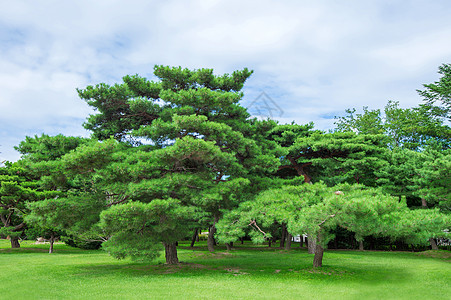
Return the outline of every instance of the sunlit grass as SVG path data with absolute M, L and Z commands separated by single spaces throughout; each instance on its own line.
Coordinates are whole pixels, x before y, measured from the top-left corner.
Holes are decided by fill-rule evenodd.
M 204 245 L 190 249 L 187 244 L 181 244 L 179 250 L 180 266 L 165 266 L 161 257 L 153 263 L 138 263 L 127 260 L 119 261 L 112 258 L 102 251 L 88 251 L 72 248 L 62 244 L 55 245 L 55 254 L 47 254 L 48 245 L 35 245 L 31 242 L 23 242 L 20 249 L 11 249 L 8 241 L 0 240 L 0 298 L 5 299 L 146 299 L 285 299 L 306 298 L 315 299 L 448 299 L 451 292 L 450 281 L 451 275 L 450 252 L 429 253 L 421 255 L 407 252 L 390 252 L 326 251 L 324 258 L 324 267 L 316 270 L 311 267 L 313 257 L 303 249 L 295 248 L 290 251 L 264 247 L 257 247 L 247 244 L 229 252 L 220 247 L 215 253 L 209 253 Z

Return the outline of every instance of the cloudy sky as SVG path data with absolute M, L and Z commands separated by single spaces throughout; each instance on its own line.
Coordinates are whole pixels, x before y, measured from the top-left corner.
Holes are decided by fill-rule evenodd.
M 334 116 L 343 115 L 345 108 L 381 108 L 390 100 L 398 100 L 402 107 L 412 107 L 422 102 L 415 90 L 422 88 L 422 84 L 438 80 L 437 67 L 443 63 L 451 63 L 451 1 L 369 1 L 234 1 L 148 1 L 142 0 L 12 1 L 0 0 L 0 160 L 17 160 L 20 156 L 13 149 L 24 137 L 42 133 L 89 136 L 82 126 L 83 121 L 92 111 L 78 96 L 75 89 L 102 82 L 113 84 L 127 74 L 138 74 L 151 78 L 153 65 L 159 64 L 192 68 L 213 68 L 218 75 L 247 67 L 255 71 L 246 84 L 243 105 L 249 107 L 264 92 L 259 101 L 273 101 L 282 111 L 272 116 L 283 123 L 294 121 L 301 123 L 313 122 L 321 129 L 333 128 Z

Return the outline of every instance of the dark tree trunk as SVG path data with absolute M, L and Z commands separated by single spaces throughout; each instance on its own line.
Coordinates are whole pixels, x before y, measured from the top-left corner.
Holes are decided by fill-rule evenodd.
M 303 246 L 303 235 L 300 235 L 300 240 L 299 247 L 302 248 Z
M 11 237 L 10 240 L 12 249 L 13 248 L 20 248 L 19 238 L 15 237 Z
M 244 238 L 242 237 L 240 238 L 241 244 L 244 244 Z
M 287 234 L 287 238 L 285 246 L 285 250 L 291 250 L 292 235 L 288 233 Z
M 360 240 L 359 243 L 359 249 L 360 251 L 364 251 L 364 249 L 363 240 Z
M 307 183 L 312 184 L 311 179 L 311 178 L 306 172 L 304 168 L 312 164 L 311 162 L 305 163 L 301 165 L 295 160 L 297 159 L 291 156 L 287 156 L 287 158 L 291 163 L 291 167 L 294 168 L 299 176 L 303 176 L 304 178 L 304 182 Z
M 191 242 L 190 246 L 191 248 L 195 246 L 194 245 L 196 241 L 196 240 L 198 237 L 198 230 L 197 227 L 194 231 Z
M 177 253 L 177 247 L 175 242 L 171 243 L 162 242 L 165 248 L 165 252 L 166 264 L 177 264 L 179 263 Z
M 308 239 L 308 253 L 310 254 L 314 254 L 316 250 L 316 241 L 314 237 L 309 236 Z
M 268 242 L 268 247 L 271 247 L 271 240 L 272 242 L 271 238 Z
M 225 243 L 227 250 L 228 251 L 232 250 L 232 247 L 231 243 Z
M 316 268 L 322 267 L 322 262 L 324 250 L 319 244 L 320 243 L 317 243 L 315 249 L 315 253 L 313 261 L 313 267 Z
M 286 234 L 287 234 L 286 230 L 286 226 L 283 222 L 282 227 L 281 234 L 282 234 L 280 242 L 280 247 L 283 248 L 285 244 Z
M 208 251 L 213 252 L 214 252 L 214 248 L 215 244 L 214 235 L 216 231 L 215 223 L 209 228 L 209 232 L 207 242 Z
M 433 251 L 434 250 L 439 250 L 439 249 L 436 242 L 434 238 L 430 238 L 429 241 L 431 245 Z

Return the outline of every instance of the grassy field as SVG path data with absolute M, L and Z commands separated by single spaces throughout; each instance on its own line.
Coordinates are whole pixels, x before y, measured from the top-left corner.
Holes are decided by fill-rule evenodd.
M 191 250 L 186 243 L 179 246 L 179 258 L 183 263 L 176 266 L 165 266 L 161 258 L 152 264 L 138 263 L 127 260 L 117 261 L 102 251 L 89 251 L 72 248 L 62 244 L 55 245 L 55 253 L 50 256 L 47 252 L 48 245 L 35 245 L 31 242 L 23 242 L 21 249 L 10 249 L 9 241 L 0 240 L 0 299 L 222 299 L 293 299 L 297 298 L 316 299 L 451 299 L 451 253 L 446 251 L 418 253 L 400 252 L 325 251 L 324 266 L 320 271 L 311 268 L 313 256 L 300 248 L 289 251 L 264 247 L 255 247 L 249 244 L 229 252 L 221 248 L 211 255 L 203 244 Z

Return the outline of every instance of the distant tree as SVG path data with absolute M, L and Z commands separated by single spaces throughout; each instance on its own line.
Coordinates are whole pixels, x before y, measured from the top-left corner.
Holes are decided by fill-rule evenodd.
M 373 110 L 369 110 L 366 106 L 363 109 L 363 114 L 356 113 L 356 109 L 354 108 L 345 110 L 347 115 L 344 117 L 335 117 L 336 121 L 335 124 L 336 126 L 335 131 L 346 132 L 350 131 L 352 132 L 362 134 L 381 134 L 385 133 L 384 123 L 380 109 Z
M 355 114 L 356 109 L 350 109 L 346 110 L 347 114 L 345 117 L 336 117 L 336 131 L 343 132 L 349 131 L 360 134 L 384 134 L 389 138 L 388 145 L 391 148 L 400 147 L 415 150 L 420 150 L 426 146 L 430 141 L 441 142 L 445 148 L 450 146 L 451 130 L 440 118 L 431 118 L 426 107 L 422 106 L 411 108 L 400 108 L 398 102 L 389 101 L 385 108 L 383 113 L 378 109 L 374 110 L 370 110 L 366 107 L 363 108 L 363 114 Z
M 424 90 L 417 90 L 418 93 L 423 97 L 425 102 L 425 106 L 429 111 L 432 116 L 446 118 L 451 122 L 451 64 L 442 64 L 439 68 L 438 73 L 442 75 L 439 81 L 429 84 L 424 84 Z
M 26 205 L 27 202 L 32 202 L 42 200 L 48 197 L 53 197 L 59 193 L 41 189 L 38 178 L 34 177 L 28 173 L 16 163 L 6 163 L 5 167 L 0 167 L 0 219 L 3 225 L 0 229 L 0 234 L 11 237 L 10 238 L 12 248 L 20 248 L 19 238 L 26 227 L 26 223 L 23 218 L 28 212 Z

